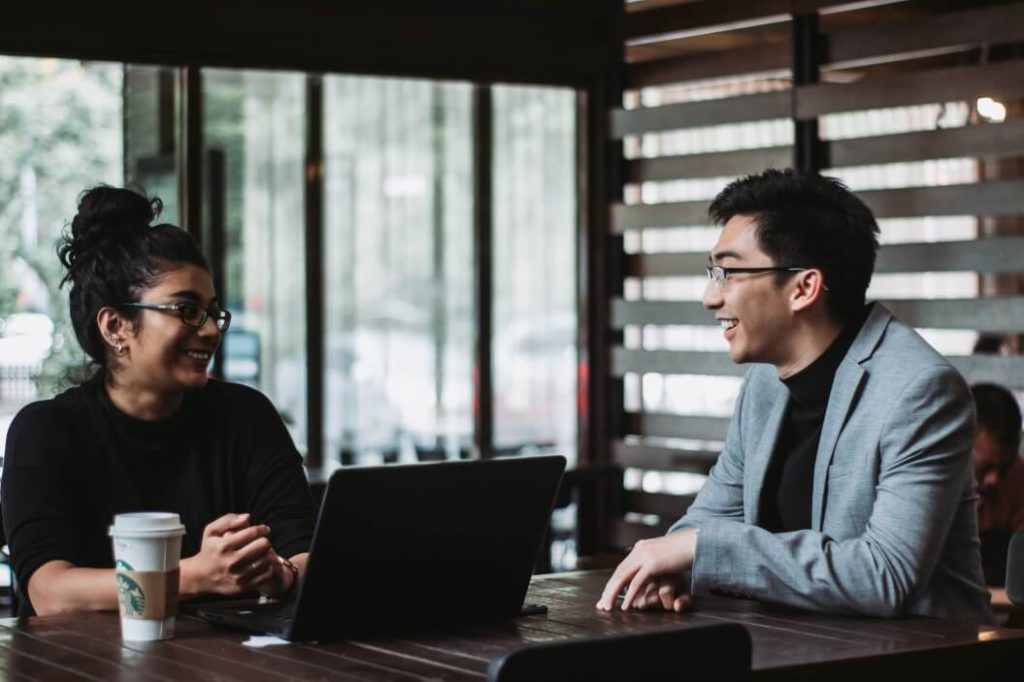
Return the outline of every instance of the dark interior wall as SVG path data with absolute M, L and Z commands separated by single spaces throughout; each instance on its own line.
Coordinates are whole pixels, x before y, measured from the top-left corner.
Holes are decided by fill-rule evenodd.
M 293 0 L 184 0 L 147 7 L 123 0 L 56 6 L 27 0 L 11 0 L 3 9 L 0 53 L 176 65 L 191 64 L 475 80 L 580 85 L 613 67 L 621 47 L 613 31 L 623 7 L 621 0 Z

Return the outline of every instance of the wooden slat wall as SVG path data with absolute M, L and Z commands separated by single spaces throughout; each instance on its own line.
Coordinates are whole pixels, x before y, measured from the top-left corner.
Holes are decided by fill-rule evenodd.
M 1016 58 L 1024 41 L 1024 2 L 980 4 L 953 12 L 918 2 L 871 3 L 835 9 L 841 3 L 822 0 L 719 0 L 673 4 L 641 3 L 626 10 L 627 105 L 610 112 L 611 136 L 628 150 L 622 169 L 627 201 L 610 206 L 612 236 L 633 238 L 624 276 L 638 284 L 625 297 L 608 301 L 612 329 L 626 331 L 627 345 L 608 348 L 613 377 L 683 377 L 683 382 L 711 376 L 736 382 L 746 368 L 733 364 L 724 350 L 647 348 L 645 330 L 711 326 L 716 322 L 697 300 L 644 299 L 649 283 L 704 276 L 707 250 L 652 249 L 646 236 L 680 232 L 677 228 L 707 225 L 707 199 L 664 200 L 662 189 L 676 182 L 731 178 L 771 167 L 793 166 L 794 147 L 786 141 L 682 154 L 664 140 L 673 134 L 711 126 L 781 119 L 823 122 L 827 116 L 871 109 L 967 101 L 986 96 L 1009 102 L 1024 100 L 1024 59 Z M 921 273 L 968 273 L 982 282 L 1024 274 L 1024 233 L 983 235 L 981 225 L 1024 214 L 1024 176 L 984 172 L 988 165 L 1024 157 L 1024 120 L 986 123 L 974 116 L 964 125 L 820 141 L 816 156 L 824 173 L 839 175 L 854 167 L 954 159 L 974 159 L 978 180 L 874 186 L 858 193 L 883 222 L 883 244 L 875 272 L 881 276 Z M 704 473 L 712 466 L 729 421 L 721 414 L 679 414 L 635 406 L 626 415 L 628 437 L 611 445 L 612 458 L 621 466 L 646 471 Z M 1024 286 L 984 298 L 886 297 L 885 303 L 902 319 L 919 328 L 1024 334 Z M 614 524 L 617 542 L 623 545 L 664 531 L 693 497 L 632 489 L 623 500 L 627 515 Z M 819 12 L 820 81 L 792 87 L 790 70 L 795 55 L 792 15 Z M 1024 357 L 958 354 L 949 358 L 970 382 L 993 381 L 1024 390 Z M 900 224 L 885 224 L 885 219 L 934 219 L 941 216 L 975 216 L 976 234 L 941 242 L 902 239 Z M 713 95 L 687 96 L 703 87 L 717 85 Z M 738 84 L 733 91 L 720 87 L 723 78 Z

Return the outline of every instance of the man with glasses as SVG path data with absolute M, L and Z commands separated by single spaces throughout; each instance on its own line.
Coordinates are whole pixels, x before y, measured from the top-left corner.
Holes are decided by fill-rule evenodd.
M 978 426 L 974 442 L 974 472 L 979 497 L 978 515 L 985 580 L 988 585 L 1001 586 L 1005 584 L 1008 547 L 1011 536 L 1016 532 L 1024 530 L 1024 465 L 1019 456 L 1021 437 L 1022 417 L 1019 404 L 1011 391 L 997 384 L 980 383 L 971 386 Z
M 895 319 L 882 304 L 864 305 L 876 258 L 878 227 L 869 209 L 837 180 L 790 170 L 770 170 L 732 182 L 711 202 L 710 215 L 724 226 L 710 255 L 704 305 L 719 321 L 733 361 L 754 364 L 746 374 L 722 453 L 695 502 L 665 537 L 638 542 L 609 580 L 597 606 L 609 611 L 623 589 L 622 609 L 662 608 L 679 611 L 689 607 L 691 595 L 730 594 L 828 612 L 881 616 L 916 615 L 985 621 L 992 618 L 981 572 L 971 457 L 973 423 L 970 395 L 962 377 L 911 328 Z

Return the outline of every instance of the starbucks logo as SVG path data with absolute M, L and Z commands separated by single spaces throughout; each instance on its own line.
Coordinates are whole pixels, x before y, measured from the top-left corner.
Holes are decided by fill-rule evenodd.
M 130 564 L 119 559 L 116 563 L 116 579 L 121 609 L 124 616 L 141 616 L 145 609 L 145 594 L 138 583 L 123 571 L 133 571 Z

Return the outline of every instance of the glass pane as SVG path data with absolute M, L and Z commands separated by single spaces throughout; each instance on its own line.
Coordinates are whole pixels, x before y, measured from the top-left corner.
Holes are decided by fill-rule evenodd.
M 224 195 L 219 202 L 224 206 L 226 266 L 222 296 L 235 317 L 224 343 L 223 371 L 226 379 L 256 386 L 272 400 L 282 415 L 301 451 L 306 447 L 306 395 L 304 223 L 305 79 L 301 74 L 209 69 L 203 74 L 204 146 L 207 168 L 222 162 L 224 174 Z M 218 204 L 208 190 L 203 195 L 209 206 Z
M 124 65 L 124 163 L 125 181 L 145 189 L 148 194 L 160 197 L 164 205 L 159 221 L 182 226 L 182 218 L 179 208 L 178 183 L 176 158 L 177 144 L 177 73 L 175 68 L 144 65 Z
M 575 461 L 577 437 L 576 414 L 577 378 L 576 207 L 575 92 L 567 89 L 509 86 L 494 87 L 494 326 L 495 448 L 500 452 L 533 452 L 553 450 Z
M 325 382 L 325 459 L 361 463 L 465 456 L 472 441 L 471 382 L 472 348 L 472 204 L 470 88 L 468 84 L 339 76 L 325 78 L 326 235 L 325 240 L 326 371 Z
M 65 60 L 0 57 L 0 456 L 4 452 L 7 429 L 15 413 L 26 403 L 51 396 L 69 385 L 68 369 L 82 366 L 86 358 L 79 348 L 68 317 L 67 290 L 56 288 L 63 274 L 54 250 L 56 240 L 75 213 L 77 197 L 85 189 L 102 182 L 114 185 L 123 185 L 122 65 Z

